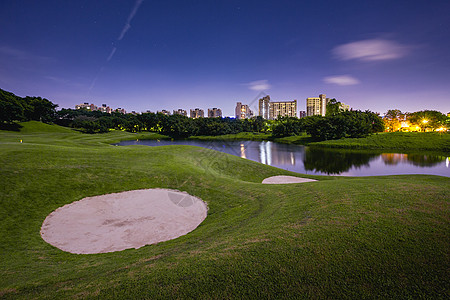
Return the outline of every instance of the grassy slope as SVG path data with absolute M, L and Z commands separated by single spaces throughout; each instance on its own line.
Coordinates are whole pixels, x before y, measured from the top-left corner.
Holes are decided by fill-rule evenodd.
M 24 133 L 0 132 L 0 298 L 77 298 L 81 297 L 118 298 L 152 298 L 201 297 L 208 298 L 251 297 L 346 298 L 377 297 L 402 298 L 444 298 L 449 296 L 449 213 L 450 179 L 436 176 L 401 176 L 352 178 L 307 176 L 321 180 L 315 183 L 286 185 L 259 185 L 263 178 L 273 175 L 293 173 L 206 149 L 187 146 L 148 147 L 142 146 L 115 147 L 108 145 L 111 141 L 136 138 L 132 134 L 117 132 L 101 135 L 86 135 L 70 131 L 62 131 L 56 127 L 45 132 L 32 123 L 24 125 Z M 76 255 L 63 252 L 45 243 L 39 236 L 40 226 L 47 215 L 56 208 L 87 196 L 152 187 L 176 188 L 206 200 L 209 207 L 208 217 L 197 229 L 187 235 L 171 241 L 115 253 L 91 255 Z
M 407 150 L 423 150 L 440 151 L 450 153 L 450 134 L 430 133 L 407 133 L 397 132 L 395 133 L 380 133 L 364 138 L 346 139 L 325 141 L 321 142 L 313 143 L 311 145 L 323 147 L 342 148 L 365 149 L 384 149 Z
M 216 136 L 191 137 L 192 139 L 213 140 L 237 140 L 241 139 L 254 140 L 272 140 L 281 143 L 306 145 L 310 146 L 332 148 L 355 149 L 368 149 L 379 150 L 402 151 L 431 151 L 443 153 L 450 153 L 450 134 L 428 133 L 407 133 L 397 132 L 395 133 L 378 133 L 365 138 L 353 138 L 315 142 L 311 140 L 310 136 L 306 135 L 294 136 L 273 139 L 270 134 L 261 134 L 245 133 Z
M 258 141 L 267 140 L 271 138 L 271 134 L 258 133 L 244 132 L 240 132 L 242 133 L 235 134 L 231 134 L 215 136 L 193 136 L 189 137 L 189 139 L 196 140 L 253 140 Z

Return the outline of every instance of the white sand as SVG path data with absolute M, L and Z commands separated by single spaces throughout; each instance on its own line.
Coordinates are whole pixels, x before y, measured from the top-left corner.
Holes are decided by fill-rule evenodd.
M 261 182 L 264 184 L 283 184 L 298 183 L 313 182 L 318 180 L 316 180 L 306 178 L 302 178 L 291 176 L 283 176 L 279 175 L 281 176 L 274 176 L 266 178 Z
M 64 251 L 79 254 L 87 254 L 113 252 L 131 248 L 139 248 L 143 246 L 173 239 L 186 234 L 195 229 L 207 216 L 207 206 L 203 201 L 184 192 L 165 189 L 146 189 L 110 194 L 86 198 L 58 208 L 45 219 L 41 228 L 41 236 L 48 243 Z

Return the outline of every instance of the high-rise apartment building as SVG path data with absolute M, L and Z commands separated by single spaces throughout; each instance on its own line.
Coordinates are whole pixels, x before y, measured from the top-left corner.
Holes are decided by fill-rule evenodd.
M 173 115 L 180 115 L 187 116 L 187 111 L 182 109 L 177 109 L 179 110 L 173 110 Z
M 84 104 L 79 104 L 75 106 L 75 109 L 78 109 L 76 110 L 84 108 L 90 110 L 90 104 L 87 102 L 82 103 Z
M 307 116 L 320 115 L 325 116 L 326 112 L 326 105 L 329 99 L 328 97 L 327 99 L 325 94 L 320 94 L 319 97 L 315 97 L 307 98 L 306 101 L 306 112 Z
M 213 109 L 208 109 L 208 117 L 211 118 L 222 117 L 222 114 L 221 109 L 215 108 L 211 108 Z
M 297 117 L 297 100 L 292 100 L 294 101 L 284 101 L 270 102 L 269 111 L 269 118 L 272 120 L 276 119 L 279 117 Z
M 259 100 L 259 115 L 265 119 L 271 119 L 271 120 L 275 119 L 279 116 L 296 117 L 297 115 L 297 100 L 289 101 L 279 101 L 271 102 L 269 94 Z
M 299 118 L 307 117 L 306 116 L 306 111 L 299 111 Z
M 325 116 L 326 114 L 326 107 L 328 103 L 330 100 L 330 98 L 326 98 L 326 94 L 320 94 L 319 97 L 307 98 L 306 101 L 306 109 L 307 107 L 306 115 L 309 116 L 318 115 Z M 350 110 L 350 106 L 343 103 L 341 103 L 339 108 L 343 111 L 347 111 Z
M 99 109 L 98 110 L 102 112 L 111 113 L 112 109 L 108 106 L 106 104 L 102 104 L 102 106 L 97 108 Z
M 88 102 L 84 102 L 86 103 L 76 105 L 75 108 L 76 109 L 84 109 L 92 111 L 99 111 L 108 113 L 112 113 L 114 110 L 105 104 L 102 104 L 102 105 L 98 107 L 94 104 L 89 104 Z
M 241 102 L 237 102 L 235 110 L 235 115 L 236 119 L 247 119 L 252 117 L 253 115 L 253 114 L 249 106 L 247 105 L 242 104 Z
M 193 118 L 197 118 L 204 117 L 204 111 L 202 109 L 196 108 L 194 109 L 190 109 L 190 117 Z
M 170 115 L 170 111 L 164 109 L 160 111 L 157 111 L 157 113 L 160 113 L 166 115 Z
M 259 100 L 259 111 L 258 115 L 262 117 L 264 119 L 269 119 L 270 115 L 270 96 L 268 95 L 260 99 Z

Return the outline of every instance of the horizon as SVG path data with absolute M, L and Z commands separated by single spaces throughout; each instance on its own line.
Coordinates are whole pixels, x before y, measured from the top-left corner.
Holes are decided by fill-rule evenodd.
M 446 114 L 450 111 L 450 66 L 448 30 L 450 21 L 446 16 L 450 3 L 443 1 L 384 1 L 370 2 L 325 0 L 308 3 L 299 3 L 295 1 L 169 1 L 158 3 L 142 0 L 123 1 L 69 2 L 27 0 L 0 4 L 0 65 L 0 87 L 19 96 L 38 96 L 48 99 L 62 108 L 73 108 L 78 104 L 86 102 L 139 112 L 202 108 L 220 108 L 224 116 L 233 116 L 237 101 L 249 105 L 254 112 L 261 94 L 271 95 L 272 101 L 286 101 L 297 100 L 297 113 L 306 109 L 306 98 L 324 94 L 348 105 L 355 110 L 369 110 L 383 115 L 390 109 L 398 109 L 404 112 L 436 110 Z

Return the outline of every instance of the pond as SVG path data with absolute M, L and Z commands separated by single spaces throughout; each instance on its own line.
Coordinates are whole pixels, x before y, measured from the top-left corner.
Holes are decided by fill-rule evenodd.
M 176 145 L 189 145 L 207 148 L 223 152 L 258 162 L 298 173 L 320 175 L 365 176 L 410 174 L 426 174 L 450 177 L 450 166 L 449 157 L 431 154 L 395 153 L 385 153 L 370 151 L 338 150 L 332 149 L 320 149 L 297 145 L 276 143 L 269 141 L 214 141 L 180 140 L 173 141 L 165 140 L 137 140 L 133 141 L 124 141 L 115 145 L 142 145 L 153 146 Z

